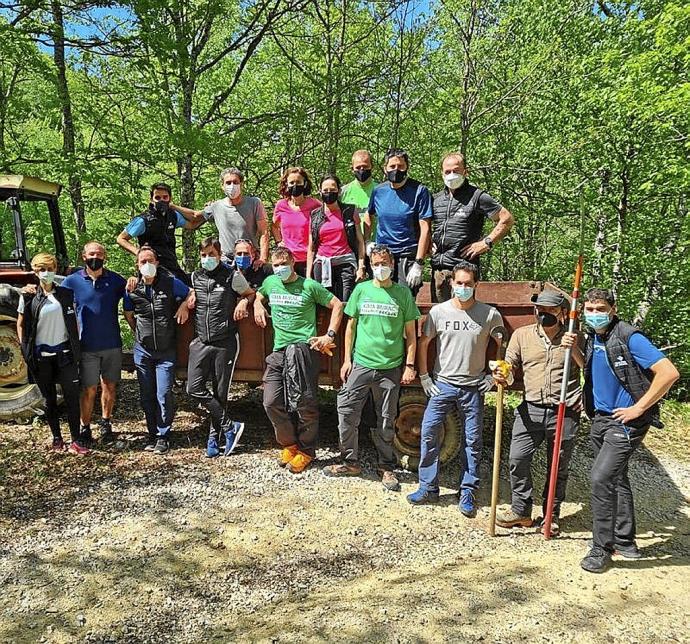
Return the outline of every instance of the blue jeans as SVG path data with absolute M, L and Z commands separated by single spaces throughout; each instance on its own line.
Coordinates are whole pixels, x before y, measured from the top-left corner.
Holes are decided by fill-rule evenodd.
M 150 436 L 168 437 L 175 412 L 175 406 L 172 390 L 175 372 L 176 353 L 175 348 L 167 351 L 150 351 L 138 343 L 134 344 L 134 362 L 136 369 L 140 391 L 140 402 L 145 414 L 147 429 Z
M 461 422 L 464 420 L 464 431 L 461 437 L 461 450 L 460 455 L 461 467 L 459 488 L 464 489 L 477 489 L 479 485 L 479 464 L 482 445 L 483 410 L 483 395 L 479 393 L 477 386 L 453 386 L 440 381 L 435 382 L 441 393 L 430 398 L 423 417 L 421 433 L 421 454 L 419 466 L 419 488 L 433 492 L 439 492 L 439 477 L 440 431 L 446 416 L 453 408 L 457 409 Z

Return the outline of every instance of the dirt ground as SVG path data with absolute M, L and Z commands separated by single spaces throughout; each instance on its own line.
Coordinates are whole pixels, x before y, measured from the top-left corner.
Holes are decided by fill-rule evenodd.
M 209 461 L 202 456 L 206 426 L 197 411 L 182 399 L 176 423 L 175 449 L 165 458 L 142 452 L 143 430 L 134 381 L 124 382 L 118 410 L 120 443 L 82 459 L 45 453 L 46 426 L 0 426 L 0 642 L 226 642 L 230 641 L 315 642 L 690 642 L 690 466 L 687 431 L 681 424 L 651 435 L 631 467 L 637 505 L 639 545 L 645 557 L 636 562 L 616 557 L 615 566 L 603 575 L 586 574 L 579 567 L 591 530 L 588 477 L 592 456 L 583 430 L 576 450 L 561 537 L 547 542 L 532 529 L 501 532 L 495 539 L 487 535 L 493 408 L 488 406 L 479 517 L 468 521 L 456 510 L 457 461 L 444 468 L 441 504 L 429 507 L 411 507 L 404 496 L 416 488 L 415 473 L 403 474 L 403 493 L 385 492 L 376 476 L 371 441 L 364 435 L 365 477 L 330 481 L 319 470 L 336 457 L 337 435 L 332 393 L 324 393 L 319 465 L 297 477 L 277 467 L 271 431 L 256 391 L 237 388 L 234 415 L 249 425 L 236 455 Z M 511 414 L 506 412 L 501 499 L 509 500 L 506 466 Z M 535 461 L 536 489 L 542 490 L 544 454 Z

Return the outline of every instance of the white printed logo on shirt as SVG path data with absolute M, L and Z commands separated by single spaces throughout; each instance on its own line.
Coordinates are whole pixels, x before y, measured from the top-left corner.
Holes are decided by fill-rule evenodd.
M 287 293 L 270 293 L 269 300 L 270 305 L 280 305 L 292 307 L 301 307 L 303 303 L 302 296 L 300 295 L 295 295 Z
M 399 313 L 399 306 L 394 303 L 362 302 L 359 311 L 360 315 L 370 315 L 384 317 L 397 317 Z

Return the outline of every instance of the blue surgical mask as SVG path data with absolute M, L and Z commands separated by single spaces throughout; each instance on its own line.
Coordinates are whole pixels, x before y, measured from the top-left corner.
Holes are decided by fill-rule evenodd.
M 210 256 L 206 256 L 201 258 L 201 267 L 208 271 L 213 271 L 219 265 L 219 261 L 216 257 Z
M 244 270 L 250 267 L 252 261 L 250 256 L 246 255 L 242 256 L 235 256 L 235 263 L 238 269 Z
M 474 292 L 474 288 L 466 286 L 454 286 L 453 289 L 454 296 L 458 298 L 460 301 L 465 302 L 469 300 L 473 297 Z
M 601 329 L 605 329 L 609 325 L 610 321 L 610 315 L 607 313 L 601 313 L 584 313 L 585 321 L 589 326 L 595 330 Z
M 292 268 L 288 265 L 283 265 L 279 266 L 273 266 L 273 273 L 281 279 L 281 281 L 286 282 L 290 278 L 292 274 Z

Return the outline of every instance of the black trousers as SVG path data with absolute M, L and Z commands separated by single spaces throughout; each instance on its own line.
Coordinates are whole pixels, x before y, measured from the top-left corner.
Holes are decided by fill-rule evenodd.
M 650 426 L 638 428 L 626 426 L 609 416 L 597 413 L 592 422 L 590 436 L 595 458 L 591 473 L 591 504 L 593 519 L 593 544 L 613 553 L 616 545 L 630 545 L 634 543 L 636 531 L 633 496 L 628 475 L 629 460 L 634 452 L 641 444 Z
M 227 399 L 229 387 L 231 383 L 239 351 L 239 335 L 237 333 L 226 341 L 214 344 L 205 344 L 197 337 L 191 342 L 189 351 L 187 391 L 189 395 L 202 404 L 209 412 L 211 418 L 209 438 L 218 438 L 221 431 L 224 431 L 230 421 L 227 411 Z M 211 390 L 206 386 L 210 380 Z
M 66 408 L 71 440 L 78 441 L 80 429 L 80 385 L 78 369 L 78 364 L 74 362 L 70 352 L 48 357 L 39 357 L 35 364 L 35 372 L 36 382 L 46 402 L 45 418 L 49 425 L 53 438 L 61 438 L 56 385 L 61 386 Z
M 394 259 L 394 269 L 391 277 L 392 281 L 402 285 L 407 286 L 407 276 L 415 261 L 416 253 L 416 249 L 393 255 Z M 421 287 L 421 283 L 418 287 L 411 289 L 414 296 L 416 296 Z
M 348 263 L 332 266 L 332 286 L 326 288 L 334 295 L 343 302 L 346 302 L 354 289 L 356 281 L 356 268 L 351 264 Z M 322 267 L 321 262 L 315 262 L 313 269 L 314 280 L 320 283 L 322 278 Z

